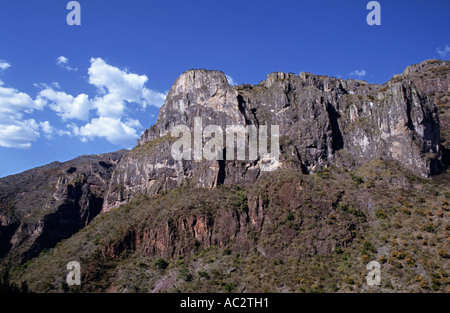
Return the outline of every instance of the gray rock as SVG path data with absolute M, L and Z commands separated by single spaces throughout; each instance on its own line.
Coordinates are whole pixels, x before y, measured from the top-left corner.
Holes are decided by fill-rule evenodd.
M 172 138 L 170 132 L 176 125 L 183 124 L 193 129 L 194 117 L 201 117 L 203 128 L 211 124 L 220 126 L 224 131 L 227 125 L 258 126 L 280 125 L 280 167 L 299 169 L 306 173 L 312 173 L 324 167 L 334 165 L 355 168 L 374 158 L 381 158 L 397 161 L 416 175 L 427 177 L 442 172 L 443 168 L 440 146 L 440 129 L 438 112 L 434 103 L 410 80 L 400 75 L 381 86 L 357 80 L 346 80 L 307 73 L 294 74 L 278 72 L 269 74 L 264 82 L 254 86 L 248 85 L 230 86 L 223 72 L 192 69 L 182 74 L 174 83 L 161 110 L 156 123 L 142 135 L 135 149 L 125 155 L 114 171 L 102 210 L 108 210 L 118 206 L 137 194 L 155 194 L 186 183 L 211 188 L 221 184 L 253 184 L 262 174 L 260 157 L 256 160 L 175 161 L 171 154 L 171 147 L 176 138 Z

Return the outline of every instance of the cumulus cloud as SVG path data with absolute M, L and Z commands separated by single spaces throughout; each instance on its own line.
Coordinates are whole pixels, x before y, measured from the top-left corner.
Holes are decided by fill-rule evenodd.
M 84 141 L 91 140 L 97 137 L 102 137 L 115 144 L 127 147 L 134 145 L 135 141 L 139 136 L 137 132 L 143 128 L 139 121 L 127 117 L 127 109 L 133 104 L 137 105 L 144 109 L 149 105 L 161 107 L 165 100 L 166 94 L 145 88 L 145 85 L 148 80 L 147 76 L 130 73 L 108 64 L 102 58 L 92 58 L 90 68 L 88 69 L 89 79 L 89 83 L 97 87 L 98 95 L 90 101 L 91 107 L 95 109 L 98 117 L 93 119 L 81 128 L 73 124 L 70 127 L 75 135 L 80 137 Z
M 350 76 L 355 76 L 361 78 L 365 76 L 366 76 L 366 72 L 363 68 L 362 70 L 356 70 L 350 73 Z
M 154 106 L 160 108 L 164 104 L 167 93 L 163 93 L 145 88 L 143 90 L 143 96 L 144 100 L 142 101 L 142 105 L 144 109 L 148 106 Z
M 148 80 L 147 75 L 139 75 L 132 73 L 128 73 L 116 67 L 110 65 L 100 58 L 91 58 L 91 65 L 88 71 L 89 77 L 89 82 L 93 85 L 97 87 L 100 93 L 109 96 L 109 100 L 111 100 L 112 105 L 117 105 L 117 101 L 124 101 L 138 103 L 144 108 L 148 105 L 153 105 L 157 107 L 161 107 L 165 100 L 166 94 L 151 90 L 145 87 L 145 85 Z M 103 102 L 98 106 L 101 106 L 104 114 L 108 114 L 103 97 L 99 97 L 95 100 L 99 100 Z M 113 114 L 117 114 L 118 109 L 113 109 Z
M 237 84 L 232 77 L 226 74 L 226 76 L 228 83 L 232 86 L 238 85 Z
M 114 144 L 129 148 L 133 146 L 143 128 L 139 121 L 128 116 L 138 108 L 143 111 L 148 106 L 161 107 L 165 100 L 167 94 L 152 90 L 146 87 L 148 80 L 147 75 L 140 75 L 123 70 L 108 64 L 100 58 L 92 58 L 88 73 L 88 82 L 97 88 L 97 94 L 91 99 L 87 94 L 81 93 L 75 96 L 62 91 L 58 83 L 54 82 L 49 85 L 42 83 L 33 85 L 41 89 L 34 100 L 28 95 L 15 89 L 3 86 L 3 82 L 0 81 L 0 147 L 29 148 L 32 142 L 38 139 L 41 134 L 50 139 L 56 136 L 68 135 L 77 137 L 84 142 L 98 138 L 103 138 Z M 41 110 L 45 107 L 55 112 L 62 122 L 68 122 L 66 130 L 55 128 L 49 121 L 37 122 L 33 119 L 25 116 L 36 110 Z M 62 56 L 57 59 L 58 65 L 69 70 L 68 59 Z
M 135 105 L 143 110 L 150 105 L 161 107 L 165 100 L 166 94 L 149 89 L 145 85 L 148 81 L 147 76 L 128 72 L 108 64 L 102 58 L 92 58 L 88 73 L 88 82 L 97 88 L 97 95 L 90 99 L 88 95 L 84 94 L 73 96 L 62 91 L 58 91 L 44 83 L 37 86 L 44 88 L 38 95 L 38 99 L 44 102 L 64 120 L 80 120 L 88 122 L 81 126 L 73 122 L 66 126 L 71 134 L 78 137 L 84 142 L 98 138 L 104 138 L 111 143 L 127 147 L 133 146 L 139 136 L 138 132 L 142 130 L 142 126 L 139 121 L 129 118 L 128 114 Z M 68 62 L 66 58 L 60 56 L 60 60 L 64 65 Z M 89 121 L 91 115 L 97 116 Z
M 64 92 L 60 91 L 56 91 L 52 88 L 48 86 L 38 94 L 38 99 L 41 99 L 47 103 L 51 109 L 57 113 L 63 120 L 74 119 L 84 120 L 84 121 L 88 120 L 89 115 L 89 111 L 93 108 L 93 104 L 89 100 L 87 94 L 81 94 L 75 97 Z
M 75 135 L 79 136 L 85 143 L 88 139 L 91 140 L 97 137 L 104 137 L 111 143 L 127 147 L 130 145 L 130 140 L 135 141 L 139 136 L 136 130 L 142 127 L 139 121 L 131 119 L 122 120 L 118 118 L 104 117 L 91 119 L 91 122 L 81 127 L 78 127 L 74 125 L 69 125 Z
M 51 139 L 55 136 L 53 135 L 61 136 L 66 135 L 70 136 L 71 134 L 71 132 L 64 130 L 58 129 L 52 126 L 49 121 L 43 121 L 45 122 L 40 122 L 39 125 L 40 130 L 42 131 L 47 139 Z
M 53 82 L 51 83 L 52 87 L 59 89 L 61 88 L 58 82 Z
M 25 118 L 25 115 L 30 114 L 35 110 L 39 110 L 42 109 L 44 104 L 40 101 L 33 101 L 30 96 L 13 88 L 7 87 L 0 80 L 0 146 L 11 148 L 29 148 L 32 142 L 39 138 L 39 126 L 34 119 Z
M 7 62 L 3 60 L 0 60 L 0 71 L 3 71 L 7 69 L 11 66 L 10 63 Z
M 44 121 L 46 122 L 40 122 L 39 125 L 44 133 L 47 135 L 51 135 L 54 134 L 55 130 L 53 126 L 50 125 L 49 121 Z
M 31 147 L 31 142 L 32 142 L 39 138 L 40 135 L 38 131 L 39 126 L 34 119 L 30 119 L 22 121 L 17 121 L 13 124 L 0 124 L 0 146 L 10 148 L 15 148 L 26 149 Z
M 78 68 L 74 68 L 70 66 L 69 65 L 69 59 L 63 56 L 61 56 L 57 58 L 57 62 L 56 64 L 60 67 L 65 69 L 69 71 L 78 71 Z
M 436 50 L 436 51 L 441 58 L 444 59 L 450 57 L 450 46 L 447 45 L 443 47 L 438 47 Z
M 19 120 L 22 119 L 24 113 L 32 113 L 34 110 L 43 108 L 44 104 L 42 101 L 36 101 L 32 100 L 30 96 L 26 93 L 20 92 L 14 88 L 6 87 L 2 81 L 0 81 L 0 122 Z

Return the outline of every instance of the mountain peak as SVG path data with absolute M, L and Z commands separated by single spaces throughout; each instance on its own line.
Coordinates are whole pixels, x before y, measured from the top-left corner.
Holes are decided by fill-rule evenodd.
M 220 71 L 200 69 L 186 71 L 177 78 L 167 96 L 165 102 L 160 111 L 156 124 L 150 129 L 146 131 L 138 142 L 138 145 L 165 135 L 171 131 L 176 125 L 183 124 L 193 126 L 193 117 L 200 116 L 213 123 L 222 125 L 231 124 L 245 124 L 243 116 L 239 113 L 238 102 L 237 98 L 238 94 L 234 88 L 230 86 L 225 74 Z

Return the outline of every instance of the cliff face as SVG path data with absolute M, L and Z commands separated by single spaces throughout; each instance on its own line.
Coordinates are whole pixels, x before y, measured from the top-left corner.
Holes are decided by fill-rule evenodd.
M 450 73 L 449 69 L 450 65 L 450 61 L 434 60 L 429 60 L 409 66 L 402 74 L 394 76 L 393 80 L 399 81 L 405 79 L 412 81 L 418 89 L 425 93 L 430 101 L 435 104 L 439 111 L 439 115 L 441 130 L 441 147 L 443 160 L 446 165 L 450 165 Z
M 243 190 L 223 187 L 218 190 L 192 189 L 185 188 L 170 192 L 161 199 L 161 206 L 153 202 L 146 207 L 147 219 L 131 218 L 127 227 L 118 240 L 110 240 L 101 249 L 101 254 L 104 258 L 117 259 L 129 251 L 137 251 L 141 255 L 152 258 L 159 257 L 171 259 L 184 256 L 192 256 L 198 250 L 214 247 L 227 247 L 236 252 L 249 251 L 256 247 L 264 256 L 276 258 L 293 255 L 299 256 L 331 254 L 336 247 L 345 247 L 353 241 L 352 231 L 360 228 L 361 220 L 356 216 L 348 212 L 337 212 L 336 207 L 344 193 L 338 188 L 330 188 L 328 198 L 318 198 L 313 196 L 317 189 L 310 183 L 302 180 L 301 174 L 291 175 L 284 171 L 288 177 L 274 175 L 254 188 L 255 193 L 247 198 Z M 286 217 L 291 210 L 295 210 L 303 207 L 301 216 L 293 215 Z M 135 211 L 136 216 L 142 213 L 142 207 Z M 333 223 L 331 219 L 338 219 L 341 223 Z M 302 245 L 297 242 L 301 233 Z M 283 245 L 278 241 L 283 237 Z M 169 200 L 174 196 L 179 199 Z M 280 219 L 284 219 L 282 227 Z
M 65 163 L 54 163 L 19 174 L 0 179 L 0 272 L 19 266 L 10 275 L 16 286 L 26 281 L 32 291 L 68 291 L 65 267 L 69 259 L 82 262 L 83 284 L 77 291 L 162 291 L 171 287 L 184 291 L 222 292 L 224 285 L 252 291 L 344 291 L 365 290 L 361 274 L 369 260 L 379 260 L 384 266 L 385 279 L 380 291 L 443 291 L 448 287 L 449 246 L 450 214 L 447 206 L 450 195 L 448 173 L 442 174 L 449 141 L 446 134 L 449 124 L 445 122 L 448 114 L 450 62 L 431 60 L 410 67 L 382 85 L 310 74 L 272 73 L 258 85 L 229 86 L 225 74 L 217 71 L 191 70 L 181 75 L 172 86 L 155 125 L 145 131 L 134 149 L 96 156 L 84 156 Z M 279 167 L 273 171 L 264 171 L 265 158 L 250 159 L 246 150 L 246 160 L 175 160 L 171 152 L 176 139 L 170 132 L 181 123 L 192 130 L 200 116 L 203 130 L 209 125 L 216 125 L 225 131 L 229 125 L 262 127 L 279 125 Z M 209 139 L 199 137 L 202 144 Z
M 52 248 L 60 241 L 69 237 L 88 224 L 101 210 L 105 193 L 114 168 L 125 151 L 119 151 L 113 153 L 95 156 L 83 156 L 67 162 L 62 163 L 56 162 L 15 175 L 10 176 L 0 179 L 0 258 L 5 256 L 6 262 L 22 263 L 38 255 L 42 250 Z
M 114 172 L 103 209 L 108 210 L 125 202 L 140 193 L 153 194 L 170 189 L 188 181 L 199 187 L 214 187 L 218 185 L 251 184 L 261 175 L 261 158 L 241 161 L 209 161 L 205 159 L 201 161 L 174 160 L 171 154 L 171 147 L 175 140 L 170 133 L 177 125 L 183 124 L 194 130 L 194 117 L 201 117 L 203 130 L 207 125 L 218 125 L 225 131 L 227 125 L 279 126 L 281 155 L 279 167 L 298 169 L 305 173 L 311 173 L 334 164 L 352 169 L 360 166 L 369 160 L 380 158 L 397 161 L 416 174 L 427 177 L 442 172 L 443 168 L 440 146 L 440 131 L 438 111 L 436 106 L 426 93 L 429 89 L 418 86 L 407 73 L 382 85 L 372 85 L 362 81 L 341 79 L 304 73 L 297 75 L 279 72 L 269 74 L 266 80 L 255 86 L 245 85 L 231 87 L 223 73 L 217 71 L 191 70 L 179 76 L 171 89 L 155 125 L 145 131 L 138 143 L 137 147 L 124 157 Z M 435 89 L 448 91 L 448 81 L 443 81 Z

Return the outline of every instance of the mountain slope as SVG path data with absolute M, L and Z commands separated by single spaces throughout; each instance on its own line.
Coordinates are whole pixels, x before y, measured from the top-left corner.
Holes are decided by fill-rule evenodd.
M 8 176 L 0 179 L 0 255 L 3 259 L 2 264 L 22 264 L 39 254 L 42 250 L 52 248 L 60 241 L 69 237 L 88 224 L 101 211 L 104 196 L 113 170 L 117 163 L 125 152 L 125 150 L 107 154 L 88 156 L 83 156 L 64 163 L 56 162 L 15 175 Z
M 299 75 L 280 73 L 269 74 L 266 80 L 255 86 L 245 85 L 230 87 L 223 73 L 215 71 L 191 70 L 181 75 L 176 81 L 170 91 L 156 123 L 142 135 L 137 147 L 123 159 L 115 171 L 103 210 L 114 208 L 140 193 L 153 194 L 181 185 L 188 180 L 200 187 L 213 187 L 219 184 L 252 184 L 261 173 L 261 157 L 255 160 L 249 160 L 248 153 L 245 160 L 223 161 L 213 160 L 191 161 L 185 160 L 175 161 L 171 154 L 171 146 L 176 138 L 171 137 L 171 131 L 178 125 L 183 124 L 193 130 L 195 117 L 201 117 L 202 128 L 216 124 L 225 132 L 227 125 L 253 125 L 257 127 L 279 125 L 280 154 L 280 167 L 298 169 L 305 173 L 311 173 L 333 164 L 353 169 L 372 159 L 379 158 L 398 161 L 404 166 L 418 175 L 426 176 L 441 173 L 443 169 L 440 147 L 440 128 L 437 108 L 429 98 L 408 78 L 390 81 L 383 85 L 371 85 L 361 81 L 340 79 L 304 73 Z
M 133 150 L 109 155 L 85 157 L 81 160 L 39 168 L 16 176 L 0 179 L 2 267 L 16 286 L 24 283 L 34 292 L 82 291 L 97 292 L 224 291 L 325 292 L 348 291 L 448 291 L 450 220 L 448 205 L 450 196 L 449 173 L 444 173 L 447 124 L 440 123 L 440 116 L 446 116 L 449 91 L 450 62 L 430 60 L 410 67 L 383 85 L 303 73 L 298 74 L 272 73 L 258 85 L 229 86 L 224 74 L 218 71 L 190 70 L 176 80 L 154 125 L 144 133 Z M 216 125 L 225 130 L 228 125 L 279 126 L 279 168 L 271 172 L 264 171 L 264 158 L 237 160 L 173 160 L 172 147 L 176 139 L 170 133 L 178 125 L 183 124 L 193 129 L 200 116 L 203 130 L 207 125 Z M 377 259 L 382 265 L 382 286 L 369 287 L 365 283 L 366 263 Z M 67 262 L 78 260 L 82 267 L 82 286 L 70 288 L 65 282 Z
M 219 187 L 213 190 L 188 186 L 178 187 L 165 194 L 152 197 L 138 196 L 129 203 L 96 218 L 90 225 L 52 249 L 11 272 L 12 279 L 19 286 L 25 280 L 32 291 L 49 292 L 73 291 L 84 292 L 148 292 L 171 291 L 219 292 L 236 291 L 261 292 L 362 291 L 405 292 L 448 291 L 450 213 L 448 207 L 450 192 L 447 174 L 439 179 L 429 181 L 406 172 L 396 163 L 374 160 L 355 172 L 347 172 L 334 167 L 311 175 L 282 170 L 272 173 L 250 189 Z M 66 264 L 72 260 L 80 261 L 82 268 L 82 286 L 70 288 L 65 284 Z M 382 263 L 382 286 L 369 287 L 365 283 L 366 265 L 371 259 Z

